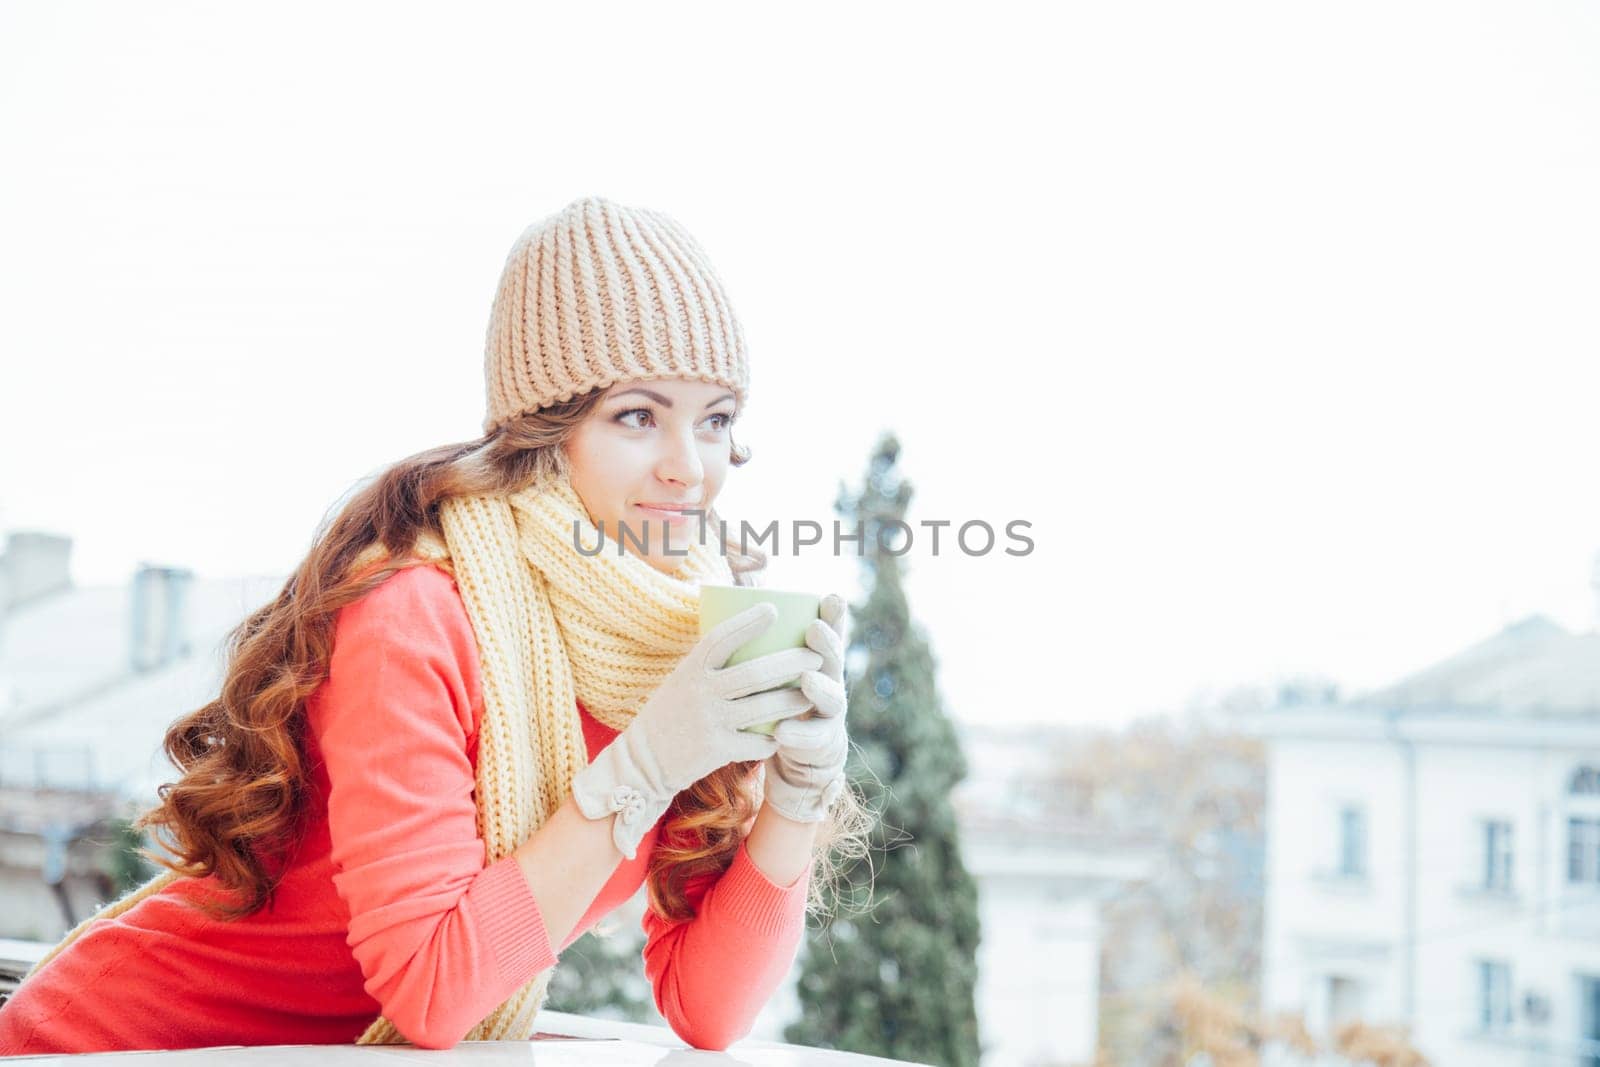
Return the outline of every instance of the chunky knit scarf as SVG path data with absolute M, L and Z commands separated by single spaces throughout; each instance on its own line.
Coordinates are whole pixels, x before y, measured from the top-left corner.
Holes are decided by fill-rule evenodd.
M 454 574 L 479 646 L 484 704 L 476 779 L 477 823 L 491 863 L 511 852 L 546 821 L 568 795 L 572 778 L 588 763 L 577 701 L 603 724 L 620 731 L 698 638 L 697 596 L 700 583 L 731 584 L 731 568 L 715 546 L 692 543 L 676 573 L 668 575 L 631 555 L 619 556 L 609 530 L 604 550 L 590 555 L 576 549 L 574 539 L 591 553 L 600 537 L 568 480 L 556 478 L 509 496 L 452 498 L 439 506 L 444 537 L 424 536 L 413 553 L 416 562 L 438 564 Z M 537 974 L 469 1032 L 468 1040 L 529 1039 L 554 967 Z M 115 917 L 182 876 L 168 870 L 78 925 L 32 970 L 42 966 L 97 920 Z M 357 1040 L 362 1044 L 400 1043 L 407 1040 L 389 1020 L 380 1016 Z M 356 567 L 384 561 L 382 546 L 373 546 L 357 560 Z

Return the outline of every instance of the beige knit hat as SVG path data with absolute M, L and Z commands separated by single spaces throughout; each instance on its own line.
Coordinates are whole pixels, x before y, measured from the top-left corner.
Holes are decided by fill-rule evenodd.
M 556 214 L 527 228 L 513 245 L 502 273 L 487 334 L 485 365 L 487 406 L 486 433 L 525 413 L 619 381 L 672 377 L 694 378 L 727 386 L 743 408 L 749 383 L 743 331 L 702 248 L 677 222 L 657 211 L 623 206 L 597 196 L 576 200 Z

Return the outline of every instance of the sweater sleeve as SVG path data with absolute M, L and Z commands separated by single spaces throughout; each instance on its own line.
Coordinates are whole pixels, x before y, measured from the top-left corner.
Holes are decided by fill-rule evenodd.
M 652 986 L 657 1007 L 677 1035 L 695 1048 L 721 1051 L 750 1032 L 756 1017 L 791 969 L 804 929 L 804 909 L 810 874 L 809 868 L 790 887 L 777 886 L 755 865 L 742 841 L 729 868 L 719 876 L 705 875 L 691 881 L 684 892 L 697 911 L 694 919 L 674 924 L 660 917 L 648 905 L 643 915 L 645 973 Z
M 308 705 L 308 721 L 329 778 L 328 812 L 335 888 L 350 911 L 347 941 L 364 975 L 364 987 L 404 1036 L 421 1048 L 448 1049 L 528 979 L 557 962 L 542 917 L 513 855 L 485 867 L 486 845 L 477 832 L 472 751 L 481 704 L 476 643 L 464 608 L 449 576 L 430 565 L 402 570 L 339 612 L 328 678 Z

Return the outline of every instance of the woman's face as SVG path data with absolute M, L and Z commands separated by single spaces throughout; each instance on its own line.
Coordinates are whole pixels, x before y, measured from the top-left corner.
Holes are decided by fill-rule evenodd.
M 684 561 L 683 552 L 701 536 L 701 517 L 650 507 L 709 510 L 723 486 L 730 463 L 730 425 L 737 410 L 735 395 L 724 386 L 696 380 L 657 379 L 619 383 L 610 387 L 564 445 L 571 469 L 571 482 L 589 515 L 605 536 L 605 553 L 616 553 L 619 539 L 627 551 L 665 573 L 675 571 Z M 627 526 L 628 539 L 621 539 L 621 525 Z M 707 521 L 707 539 L 715 543 Z

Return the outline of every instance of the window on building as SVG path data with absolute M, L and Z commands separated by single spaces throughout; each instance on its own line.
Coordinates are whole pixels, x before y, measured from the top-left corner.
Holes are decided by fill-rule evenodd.
M 1330 1032 L 1345 1023 L 1361 1019 L 1363 992 L 1362 983 L 1355 979 L 1339 976 L 1329 976 L 1327 983 L 1327 1015 L 1328 1029 Z
M 1364 877 L 1367 872 L 1365 812 L 1358 807 L 1346 806 L 1339 811 L 1339 845 L 1337 873 L 1342 876 L 1355 878 Z
M 1600 885 L 1600 817 L 1571 817 L 1568 821 L 1568 882 L 1575 884 Z
M 1583 1067 L 1600 1067 L 1600 976 L 1580 975 L 1580 1034 L 1583 1039 L 1580 1062 Z
M 1497 960 L 1481 960 L 1477 962 L 1478 980 L 1478 1022 L 1483 1031 L 1503 1031 L 1509 1029 L 1512 1021 L 1512 993 L 1510 964 Z
M 1483 822 L 1483 889 L 1508 893 L 1512 889 L 1513 867 L 1513 849 L 1512 824 L 1508 821 L 1490 819 Z
M 1600 768 L 1590 765 L 1577 767 L 1569 780 L 1568 797 L 1568 848 L 1567 865 L 1568 883 L 1576 885 L 1600 886 Z

